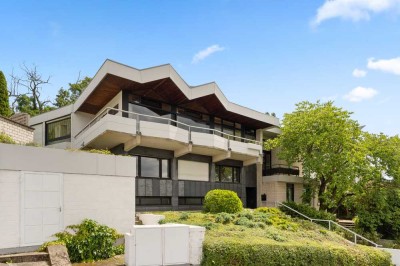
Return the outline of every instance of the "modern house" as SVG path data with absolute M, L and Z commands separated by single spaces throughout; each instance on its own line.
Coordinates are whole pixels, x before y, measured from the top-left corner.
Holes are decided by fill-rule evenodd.
M 298 168 L 289 167 L 276 158 L 276 151 L 263 151 L 263 139 L 276 137 L 279 133 L 279 122 L 278 118 L 229 102 L 215 82 L 197 86 L 189 86 L 169 64 L 140 70 L 107 59 L 82 94 L 74 104 L 31 118 L 29 125 L 35 129 L 34 141 L 46 147 L 68 149 L 110 149 L 113 153 L 133 156 L 136 160 L 136 210 L 194 209 L 201 208 L 205 194 L 212 189 L 228 189 L 237 192 L 246 207 L 253 207 L 273 205 L 275 201 L 299 200 L 303 190 L 303 182 Z
M 16 142 L 20 144 L 25 144 L 33 142 L 34 129 L 28 126 L 29 115 L 24 113 L 19 113 L 14 115 L 9 118 L 0 115 L 0 133 L 3 133 L 9 136 Z

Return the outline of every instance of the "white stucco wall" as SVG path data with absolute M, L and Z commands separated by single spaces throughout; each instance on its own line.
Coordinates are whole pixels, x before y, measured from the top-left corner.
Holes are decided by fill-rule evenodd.
M 21 178 L 24 172 L 51 173 L 63 173 L 63 185 L 62 189 L 63 199 L 63 209 L 62 218 L 65 226 L 78 223 L 84 219 L 89 218 L 117 229 L 121 233 L 126 233 L 134 223 L 135 207 L 135 189 L 136 163 L 135 158 L 109 155 L 92 154 L 84 152 L 75 152 L 53 149 L 4 144 L 0 144 L 0 249 L 17 247 L 21 246 L 20 240 L 21 210 Z

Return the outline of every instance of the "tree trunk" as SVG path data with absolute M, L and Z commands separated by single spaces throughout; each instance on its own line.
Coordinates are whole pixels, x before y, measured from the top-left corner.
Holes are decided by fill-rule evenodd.
M 324 197 L 323 199 L 323 196 L 326 190 L 327 184 L 326 178 L 322 177 L 320 179 L 320 185 L 318 193 L 318 197 L 319 207 L 320 210 L 327 210 L 328 205 L 327 207 Z

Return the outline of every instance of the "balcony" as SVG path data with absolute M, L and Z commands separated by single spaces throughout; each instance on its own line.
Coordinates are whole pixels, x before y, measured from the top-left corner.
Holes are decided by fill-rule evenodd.
M 263 169 L 263 176 L 282 175 L 288 175 L 299 176 L 299 168 L 294 166 L 290 166 L 282 164 L 274 164 L 276 165 L 272 165 L 271 168 L 267 169 Z
M 126 152 L 138 146 L 170 150 L 174 151 L 175 157 L 179 157 L 184 155 L 190 153 L 212 156 L 214 163 L 226 159 L 242 160 L 244 165 L 254 164 L 260 161 L 262 150 L 262 143 L 257 141 L 227 134 L 218 130 L 188 125 L 172 119 L 147 115 L 111 108 L 106 108 L 83 128 L 74 138 L 72 144 L 74 148 L 90 147 L 100 149 L 111 148 L 122 143 Z

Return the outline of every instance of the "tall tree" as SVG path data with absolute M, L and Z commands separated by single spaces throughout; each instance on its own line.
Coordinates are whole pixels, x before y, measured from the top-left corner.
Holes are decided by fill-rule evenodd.
M 23 111 L 28 113 L 32 115 L 36 115 L 54 109 L 49 105 L 51 101 L 47 99 L 43 99 L 42 94 L 42 86 L 50 84 L 50 76 L 44 77 L 39 73 L 36 66 L 29 67 L 24 64 L 21 68 L 23 72 L 23 76 L 22 77 L 11 74 L 12 83 L 9 94 L 14 98 L 13 107 L 18 111 Z M 26 92 L 24 93 L 20 93 L 22 87 Z
M 11 111 L 9 103 L 9 96 L 7 87 L 7 83 L 4 75 L 2 71 L 0 71 L 0 115 L 7 117 L 11 115 Z
M 301 162 L 303 167 L 303 175 L 306 181 L 317 195 L 319 203 L 320 209 L 332 211 L 348 197 L 354 194 L 352 187 L 359 175 L 359 170 L 363 168 L 367 163 L 365 159 L 366 153 L 365 147 L 361 145 L 362 137 L 360 126 L 357 121 L 351 119 L 351 113 L 334 106 L 333 102 L 321 103 L 311 103 L 306 101 L 297 104 L 294 112 L 284 115 L 282 122 L 282 134 L 277 138 L 266 143 L 267 148 L 281 147 L 279 157 L 285 160 L 290 164 L 297 162 Z
M 92 79 L 93 78 L 85 77 L 82 80 L 78 77 L 77 81 L 74 83 L 69 83 L 69 88 L 67 89 L 61 88 L 56 96 L 56 97 L 54 105 L 58 107 L 60 107 L 68 105 L 74 103 L 84 90 L 88 86 Z

